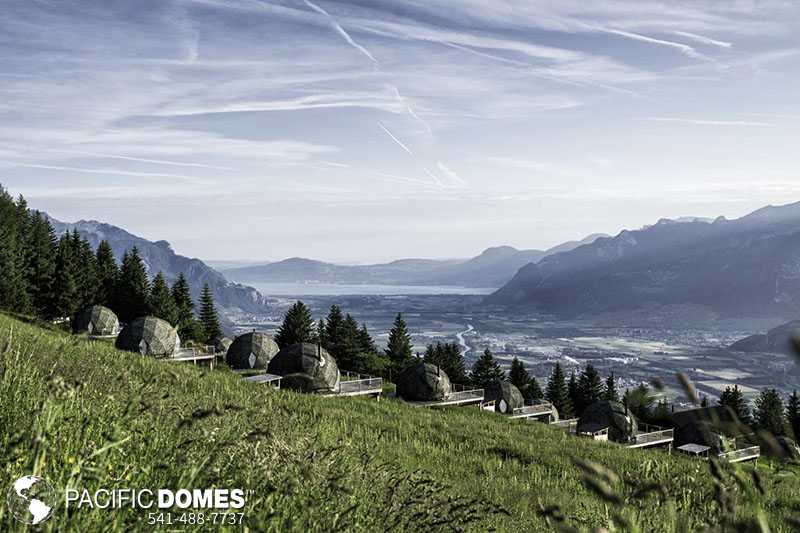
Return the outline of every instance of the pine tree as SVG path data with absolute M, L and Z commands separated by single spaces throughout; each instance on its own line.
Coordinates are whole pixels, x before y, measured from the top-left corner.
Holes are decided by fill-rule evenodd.
M 571 371 L 571 372 L 567 387 L 568 392 L 572 411 L 575 416 L 580 416 L 581 412 L 577 409 L 580 402 L 577 377 L 575 371 Z
M 190 288 L 184 274 L 180 273 L 171 290 L 172 297 L 177 311 L 177 325 L 180 338 L 185 341 L 192 340 L 200 340 L 201 333 L 199 324 L 196 321 L 194 311 L 194 303 L 191 296 Z
M 588 364 L 580 375 L 577 385 L 577 405 L 575 405 L 575 409 L 578 414 L 582 413 L 585 409 L 602 398 L 603 392 L 603 383 L 598 372 L 592 364 Z
M 751 421 L 751 416 L 748 404 L 738 386 L 737 384 L 732 387 L 726 387 L 718 401 L 719 405 L 728 407 L 737 417 L 740 422 L 750 425 Z
M 345 318 L 341 328 L 340 336 L 336 345 L 334 354 L 342 369 L 354 371 L 365 371 L 362 359 L 359 326 L 356 320 L 348 313 Z
M 15 212 L 14 216 L 16 229 L 15 261 L 19 276 L 17 280 L 19 284 L 20 296 L 21 300 L 17 303 L 18 311 L 28 314 L 34 311 L 31 295 L 31 288 L 29 284 L 29 277 L 27 269 L 27 259 L 31 252 L 31 243 L 29 238 L 32 229 L 31 224 L 30 213 L 27 202 L 23 196 L 19 195 L 15 207 Z
M 316 341 L 319 345 L 324 347 L 326 344 L 326 338 L 325 334 L 326 328 L 326 323 L 324 318 L 320 318 L 317 324 L 316 333 L 317 331 Z
M 623 403 L 634 415 L 638 419 L 644 421 L 651 421 L 653 416 L 653 405 L 655 401 L 648 386 L 640 383 L 634 390 L 626 390 L 623 396 Z
M 27 282 L 34 311 L 40 316 L 46 316 L 51 303 L 55 271 L 55 261 L 57 241 L 51 224 L 40 212 L 36 211 L 30 214 L 30 230 L 29 244 L 25 261 L 26 267 Z
M 471 384 L 481 388 L 486 388 L 492 382 L 505 380 L 505 373 L 495 359 L 491 351 L 487 348 L 481 356 L 474 363 L 469 376 Z
M 96 303 L 96 299 L 98 284 L 97 268 L 95 255 L 90 243 L 86 239 L 82 239 L 76 230 L 73 234 L 73 244 L 75 251 L 77 264 L 76 265 L 76 280 L 78 285 L 79 297 L 79 309 L 83 309 Z
M 772 388 L 763 389 L 755 402 L 754 418 L 756 426 L 760 429 L 768 432 L 776 436 L 785 435 L 784 404 L 776 389 Z
M 608 401 L 618 402 L 620 400 L 616 385 L 615 377 L 612 372 L 607 378 L 605 384 L 605 388 L 603 392 L 602 399 Z
M 525 368 L 524 363 L 515 356 L 512 360 L 509 372 L 509 382 L 522 391 L 525 388 L 530 384 L 530 376 Z
M 423 359 L 427 363 L 433 364 L 440 367 L 447 375 L 450 379 L 452 383 L 461 384 L 466 384 L 468 380 L 465 363 L 460 347 L 454 343 L 445 343 L 437 342 L 436 346 L 429 344 Z
M 342 345 L 344 334 L 344 318 L 340 308 L 335 304 L 330 307 L 329 313 L 325 321 L 324 338 L 324 343 L 322 346 L 336 357 L 338 352 Z
M 113 305 L 115 288 L 120 274 L 111 246 L 106 240 L 100 242 L 96 251 L 95 261 L 97 274 L 97 282 L 96 303 L 100 305 L 107 306 Z
M 51 307 L 49 315 L 54 318 L 71 317 L 79 310 L 80 289 L 75 274 L 77 268 L 76 261 L 76 254 L 73 248 L 73 240 L 69 234 L 65 234 L 60 238 L 56 255 L 53 290 L 53 296 L 51 300 Z
M 213 295 L 211 291 L 210 286 L 206 283 L 203 288 L 200 300 L 200 322 L 203 328 L 203 335 L 202 342 L 209 344 L 218 338 L 222 336 L 222 331 L 218 314 L 216 310 Z
M 538 401 L 544 399 L 544 394 L 537 380 L 534 376 L 531 376 L 530 383 L 526 390 L 524 394 L 525 398 L 528 400 Z
M 116 297 L 114 309 L 121 322 L 129 322 L 133 319 L 147 315 L 149 309 L 148 300 L 150 289 L 150 283 L 142 260 L 139 254 L 138 248 L 134 247 L 124 255 L 117 286 L 115 291 Z
M 0 307 L 14 312 L 27 313 L 32 306 L 28 295 L 25 271 L 24 251 L 21 238 L 23 225 L 19 219 L 17 206 L 5 190 L 0 187 Z
M 568 388 L 562 368 L 560 363 L 556 363 L 547 384 L 545 395 L 546 400 L 550 402 L 557 410 L 562 419 L 574 418 L 574 414 Z
M 284 319 L 275 336 L 276 343 L 282 348 L 298 343 L 307 343 L 314 342 L 316 338 L 316 325 L 307 306 L 301 301 L 297 301 L 285 314 Z
M 178 310 L 163 273 L 159 272 L 153 280 L 152 288 L 149 295 L 149 314 L 167 321 L 175 327 L 178 323 Z
M 401 371 L 413 361 L 411 337 L 408 332 L 406 323 L 402 316 L 402 314 L 398 313 L 389 334 L 388 344 L 386 350 L 386 354 L 389 358 L 395 372 Z
M 800 397 L 795 389 L 787 401 L 786 412 L 786 417 L 787 429 L 790 429 L 790 437 L 796 440 L 800 439 Z
M 368 329 L 366 323 L 362 323 L 361 327 L 358 332 L 359 347 L 361 352 L 365 354 L 373 354 L 377 355 L 379 351 L 377 346 Z
M 515 356 L 512 361 L 509 373 L 509 382 L 516 386 L 522 393 L 526 400 L 541 400 L 544 396 L 540 386 L 535 377 L 530 376 L 525 367 L 523 362 Z

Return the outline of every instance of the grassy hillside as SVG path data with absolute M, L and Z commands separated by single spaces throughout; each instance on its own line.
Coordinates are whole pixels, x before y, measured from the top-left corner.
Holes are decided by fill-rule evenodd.
M 107 345 L 32 326 L 0 314 L 0 485 L 2 492 L 19 476 L 36 472 L 59 488 L 252 488 L 244 523 L 253 531 L 487 531 L 552 531 L 562 526 L 586 530 L 600 528 L 648 531 L 699 531 L 706 523 L 719 524 L 722 504 L 736 520 L 768 522 L 773 531 L 790 531 L 789 516 L 800 515 L 797 497 L 800 492 L 797 467 L 780 467 L 763 462 L 758 466 L 763 496 L 749 470 L 723 470 L 718 483 L 705 462 L 649 451 L 634 451 L 572 437 L 545 425 L 506 420 L 494 414 L 471 409 L 432 411 L 411 408 L 398 401 L 305 396 L 246 383 L 226 371 L 205 373 L 196 368 L 119 352 Z M 48 531 L 151 530 L 145 511 L 79 511 L 67 516 L 61 509 L 42 528 Z M 21 531 L 3 504 L 0 508 L 0 531 Z M 585 481 L 574 459 L 596 462 Z

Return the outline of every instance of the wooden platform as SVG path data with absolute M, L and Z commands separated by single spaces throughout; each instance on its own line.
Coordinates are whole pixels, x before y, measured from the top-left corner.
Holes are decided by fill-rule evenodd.
M 732 463 L 736 463 L 751 460 L 757 460 L 761 454 L 760 446 L 750 446 L 752 447 L 743 448 L 726 452 L 723 452 L 718 455 L 718 459 Z
M 577 434 L 577 429 L 578 421 L 577 417 L 572 419 L 567 419 L 551 422 L 550 425 L 563 430 L 570 434 L 575 435 Z
M 674 440 L 674 430 L 655 426 L 649 426 L 645 425 L 642 430 L 631 438 L 631 442 L 627 444 L 627 448 L 641 448 L 667 445 L 670 449 Z
M 256 375 L 243 377 L 243 380 L 254 383 L 259 383 L 271 386 L 277 389 L 280 389 L 281 381 L 282 377 L 272 374 L 258 374 Z
M 532 405 L 527 405 L 520 408 L 514 409 L 514 411 L 506 416 L 513 419 L 527 419 L 547 416 L 549 420 L 555 410 L 550 402 L 541 402 L 543 403 Z
M 379 399 L 383 391 L 383 378 L 347 372 L 343 372 L 340 383 L 340 391 L 333 394 L 341 396 L 373 396 Z
M 183 350 L 174 356 L 166 359 L 173 362 L 190 362 L 195 364 L 204 363 L 208 363 L 209 368 L 213 370 L 216 363 L 216 356 L 213 354 L 206 354 L 198 353 L 192 349 L 190 350 Z
M 414 407 L 433 408 L 463 406 L 475 405 L 480 406 L 484 401 L 484 389 L 477 389 L 454 385 L 456 388 L 451 394 L 442 400 L 434 401 L 408 401 L 409 404 Z

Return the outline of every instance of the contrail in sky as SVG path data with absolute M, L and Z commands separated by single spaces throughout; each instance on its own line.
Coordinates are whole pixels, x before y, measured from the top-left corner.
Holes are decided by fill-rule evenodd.
M 328 18 L 332 26 L 345 40 L 349 44 L 355 48 L 377 65 L 378 60 L 365 48 L 356 42 L 344 28 L 324 9 L 308 0 L 304 0 L 305 4 L 312 9 Z
M 410 155 L 414 157 L 414 153 L 401 141 L 395 136 L 378 120 L 378 124 L 383 130 L 393 141 Z

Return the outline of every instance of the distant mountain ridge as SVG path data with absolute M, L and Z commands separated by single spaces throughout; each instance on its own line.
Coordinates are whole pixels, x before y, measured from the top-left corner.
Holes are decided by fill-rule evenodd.
M 519 269 L 527 264 L 538 261 L 550 254 L 571 249 L 599 238 L 599 233 L 582 240 L 565 243 L 546 251 L 536 250 L 519 250 L 510 246 L 501 246 L 489 248 L 476 257 L 458 260 L 402 259 L 383 264 L 365 265 L 339 265 L 310 259 L 295 257 L 276 262 L 222 270 L 224 274 L 231 279 L 245 283 L 305 283 L 309 282 L 351 284 L 416 285 L 435 285 L 489 288 L 498 287 L 510 280 Z
M 736 220 L 721 217 L 711 222 L 702 219 L 674 220 L 665 219 L 637 231 L 624 230 L 614 237 L 602 238 L 569 251 L 549 256 L 520 270 L 510 282 L 486 299 L 487 303 L 530 309 L 566 317 L 643 308 L 647 306 L 691 304 L 705 306 L 726 317 L 785 317 L 791 319 L 800 314 L 800 203 L 776 207 L 768 206 Z
M 57 235 L 77 229 L 78 233 L 89 242 L 95 249 L 103 239 L 108 241 L 118 262 L 125 252 L 136 246 L 151 277 L 162 271 L 169 281 L 175 280 L 180 273 L 185 273 L 193 298 L 198 299 L 205 283 L 211 287 L 216 302 L 221 308 L 254 313 L 265 311 L 266 300 L 256 289 L 228 281 L 224 275 L 208 266 L 200 260 L 176 254 L 169 243 L 164 240 L 153 242 L 132 234 L 116 226 L 92 220 L 83 220 L 73 223 L 65 223 L 48 216 Z

